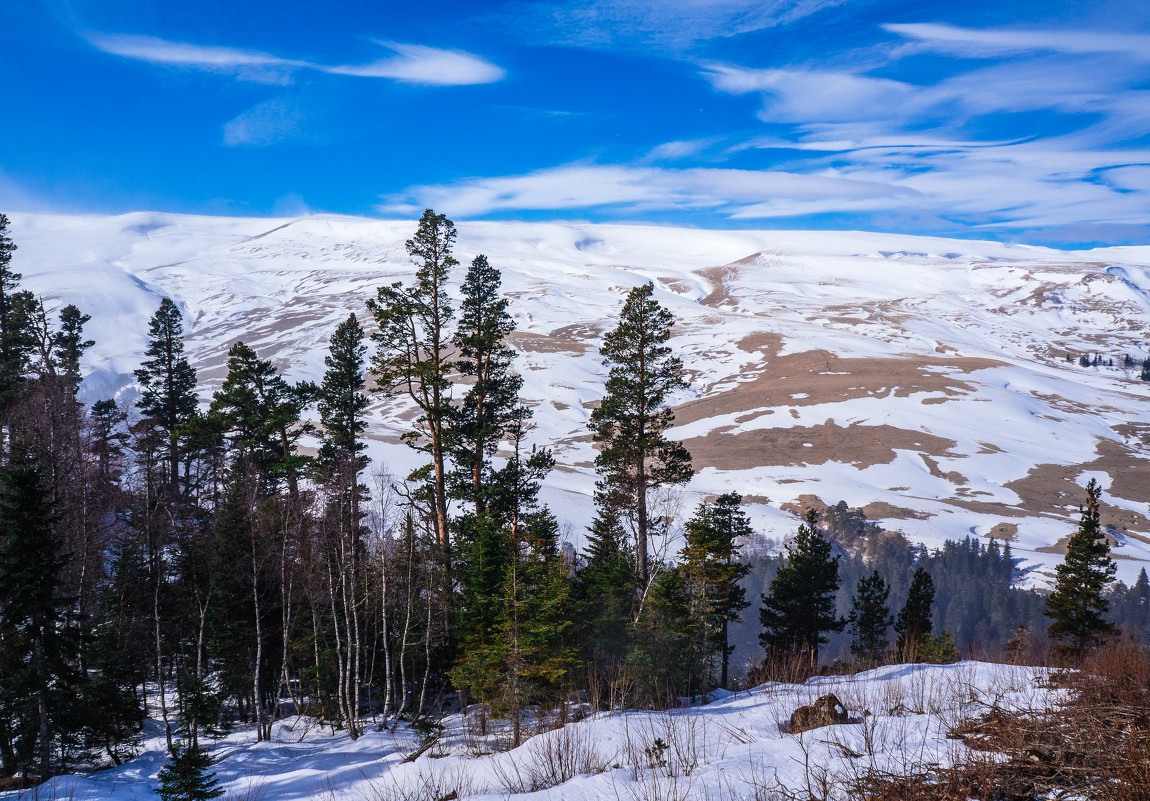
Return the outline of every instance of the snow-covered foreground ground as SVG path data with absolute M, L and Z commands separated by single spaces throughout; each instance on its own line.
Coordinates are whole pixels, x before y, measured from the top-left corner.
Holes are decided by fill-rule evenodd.
M 1036 585 L 1060 559 L 1060 544 L 1073 531 L 1085 483 L 1093 476 L 1103 485 L 1103 523 L 1114 527 L 1119 576 L 1130 584 L 1150 555 L 1150 385 L 1139 380 L 1140 361 L 1150 354 L 1150 247 L 1129 247 L 1070 252 L 1021 245 L 856 232 L 715 231 L 620 225 L 470 222 L 460 224 L 456 253 L 462 263 L 483 252 L 502 273 L 512 304 L 525 396 L 536 412 L 535 440 L 555 447 L 557 465 L 543 493 L 577 547 L 592 516 L 593 448 L 585 424 L 606 378 L 597 353 L 602 334 L 615 324 L 626 290 L 648 280 L 677 319 L 673 344 L 691 377 L 692 388 L 676 399 L 677 436 L 691 449 L 698 475 L 668 509 L 681 520 L 702 500 L 730 490 L 743 494 L 757 531 L 776 542 L 792 532 L 805 505 L 842 501 L 932 547 L 967 536 L 1008 540 Z M 12 215 L 13 266 L 50 307 L 73 301 L 93 317 L 88 331 L 97 342 L 86 365 L 88 396 L 131 398 L 132 375 L 145 348 L 149 318 L 165 295 L 179 303 L 205 402 L 223 379 L 228 347 L 241 339 L 295 380 L 321 378 L 328 337 L 353 310 L 367 321 L 364 303 L 381 284 L 410 279 L 414 269 L 403 247 L 416 223 L 323 216 L 298 219 L 215 218 L 134 212 L 118 216 Z M 379 400 L 371 408 L 371 457 L 395 475 L 405 476 L 418 458 L 397 440 L 411 417 L 404 402 Z M 1081 354 L 1101 354 L 1104 364 L 1083 368 L 1075 359 Z
M 402 726 L 395 734 L 372 727 L 356 741 L 304 719 L 282 721 L 273 728 L 273 741 L 256 744 L 253 731 L 238 731 L 210 746 L 227 799 L 278 801 L 380 801 L 455 798 L 587 799 L 766 799 L 771 788 L 802 790 L 844 786 L 870 770 L 917 773 L 953 763 L 967 747 L 946 736 L 948 729 L 991 709 L 1043 709 L 1058 699 L 1062 691 L 1046 689 L 1045 670 L 965 661 L 949 666 L 895 665 L 847 677 L 822 677 L 801 685 L 773 683 L 719 698 L 705 705 L 665 712 L 601 713 L 529 739 L 516 750 L 496 750 L 505 730 L 480 736 L 472 718 L 449 716 L 441 741 L 409 764 L 403 760 L 419 748 L 418 737 Z M 141 755 L 119 767 L 88 775 L 59 777 L 26 798 L 90 801 L 152 799 L 158 771 L 165 761 L 162 737 L 152 737 Z M 791 735 L 784 729 L 793 710 L 829 692 L 838 696 L 850 712 L 851 722 Z

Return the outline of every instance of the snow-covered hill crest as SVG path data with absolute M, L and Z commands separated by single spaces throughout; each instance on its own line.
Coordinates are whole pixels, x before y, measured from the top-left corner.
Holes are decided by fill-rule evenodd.
M 482 252 L 502 271 L 518 327 L 515 337 L 528 398 L 536 407 L 537 439 L 555 444 L 558 465 L 546 496 L 576 536 L 589 519 L 593 453 L 585 428 L 590 406 L 601 396 L 604 371 L 596 354 L 600 337 L 613 324 L 626 289 L 649 280 L 678 319 L 674 343 L 692 376 L 692 390 L 678 399 L 676 435 L 687 441 L 699 472 L 679 504 L 685 513 L 700 499 L 731 489 L 749 497 L 758 529 L 775 540 L 794 530 L 792 510 L 804 504 L 843 501 L 927 544 L 967 535 L 1005 537 L 1031 567 L 1056 562 L 1059 542 L 1071 532 L 1084 481 L 1097 476 L 1106 490 L 1103 522 L 1115 527 L 1120 576 L 1130 581 L 1150 552 L 1150 387 L 1122 363 L 1127 353 L 1140 365 L 1150 343 L 1150 247 L 1066 252 L 1028 246 L 853 232 L 708 231 L 641 226 L 473 222 L 459 224 L 457 255 L 463 262 Z M 11 215 L 15 270 L 49 305 L 72 301 L 92 316 L 89 395 L 103 398 L 127 386 L 144 350 L 148 320 L 163 295 L 172 297 L 184 312 L 190 354 L 206 391 L 221 382 L 228 347 L 241 338 L 295 379 L 320 377 L 328 336 L 383 283 L 406 279 L 413 271 L 403 246 L 415 223 L 332 217 L 272 220 L 137 213 L 119 216 Z M 404 406 L 382 400 L 374 405 L 372 456 L 401 474 L 413 457 L 397 442 Z M 1099 354 L 1115 366 L 1079 367 L 1080 354 Z

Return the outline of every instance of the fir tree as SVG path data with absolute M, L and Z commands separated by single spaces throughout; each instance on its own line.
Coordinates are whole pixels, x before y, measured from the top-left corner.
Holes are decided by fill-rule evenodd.
M 824 633 L 841 631 L 847 623 L 835 615 L 835 597 L 839 584 L 839 556 L 832 556 L 832 547 L 818 529 L 816 513 L 811 509 L 792 542 L 786 544 L 787 562 L 778 571 L 762 601 L 760 620 L 763 630 L 759 639 L 769 659 L 809 651 L 811 664 L 817 664 L 819 646 L 828 641 Z
M 895 630 L 898 635 L 897 650 L 905 657 L 916 658 L 919 651 L 932 633 L 932 609 L 935 593 L 934 582 L 929 572 L 921 566 L 915 569 L 911 582 L 906 603 L 898 615 L 895 624 Z
M 853 636 L 850 649 L 856 658 L 873 663 L 880 662 L 887 643 L 887 636 L 892 620 L 888 603 L 890 589 L 876 569 L 870 576 L 864 578 L 858 583 L 852 603 L 852 611 L 849 618 L 849 626 Z
M 141 395 L 137 403 L 141 413 L 152 421 L 166 442 L 167 470 L 165 485 L 170 496 L 179 495 L 180 438 L 182 426 L 192 417 L 197 408 L 196 387 L 196 374 L 184 355 L 182 315 L 174 302 L 168 298 L 163 298 L 158 310 L 150 322 L 147 358 L 134 374 L 141 387 Z
M 1140 380 L 1145 381 L 1150 381 L 1150 357 L 1144 359 L 1141 369 L 1140 376 Z
M 686 526 L 684 547 L 681 556 L 684 574 L 692 587 L 700 607 L 697 616 L 701 618 L 702 648 L 705 658 L 709 660 L 713 652 L 718 655 L 720 663 L 719 687 L 727 688 L 729 660 L 733 647 L 729 645 L 728 624 L 740 621 L 740 612 L 747 607 L 746 592 L 740 583 L 750 570 L 749 565 L 736 561 L 739 554 L 739 540 L 749 538 L 753 532 L 746 515 L 741 509 L 742 497 L 735 493 L 727 493 L 719 497 L 714 504 L 702 504 Z
M 210 801 L 224 794 L 224 790 L 215 778 L 215 774 L 208 771 L 212 764 L 212 759 L 206 751 L 196 748 L 181 749 L 177 747 L 169 764 L 160 769 L 158 776 L 160 784 L 156 792 L 164 801 Z
M 1047 602 L 1047 616 L 1053 620 L 1049 628 L 1051 638 L 1062 643 L 1069 652 L 1080 654 L 1114 632 L 1114 626 L 1104 619 L 1109 606 L 1102 593 L 1113 578 L 1117 569 L 1109 554 L 1109 544 L 1101 529 L 1099 503 L 1102 488 L 1092 478 L 1086 487 L 1087 497 L 1085 505 L 1080 508 L 1081 517 L 1078 530 L 1071 536 L 1063 562 L 1056 569 L 1055 587 Z
M 600 477 L 596 485 L 597 502 L 628 513 L 634 524 L 636 575 L 639 584 L 645 587 L 648 577 L 648 538 L 658 532 L 649 507 L 649 492 L 658 486 L 684 484 L 693 476 L 690 454 L 680 442 L 666 439 L 665 432 L 673 424 L 674 414 L 667 405 L 673 392 L 687 386 L 681 361 L 667 345 L 675 318 L 654 299 L 654 286 L 649 283 L 632 289 L 625 301 L 617 327 L 606 335 L 600 353 L 609 370 L 603 401 L 591 414 L 590 425 L 600 449 L 594 461 Z

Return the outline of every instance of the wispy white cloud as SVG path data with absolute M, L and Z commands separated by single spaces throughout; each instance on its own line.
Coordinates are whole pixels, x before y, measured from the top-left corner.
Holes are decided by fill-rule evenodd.
M 652 148 L 642 161 L 646 163 L 677 161 L 693 158 L 697 158 L 720 141 L 716 136 L 711 138 L 686 140 L 678 140 L 662 143 Z
M 231 146 L 261 147 L 292 142 L 305 141 L 310 138 L 306 128 L 307 116 L 297 104 L 285 98 L 278 98 L 255 105 L 223 125 L 224 144 Z
M 102 51 L 123 57 L 155 64 L 194 68 L 209 71 L 233 74 L 245 80 L 283 83 L 295 69 L 314 67 L 307 62 L 281 58 L 264 52 L 225 47 L 207 46 L 169 41 L 149 36 L 97 34 L 89 37 L 89 42 Z
M 94 34 L 88 37 L 89 43 L 104 52 L 149 63 L 228 73 L 245 80 L 285 82 L 296 70 L 312 70 L 330 74 L 389 79 L 407 83 L 432 86 L 469 85 L 496 82 L 505 76 L 504 70 L 483 58 L 463 51 L 441 49 L 427 46 L 389 42 L 377 42 L 395 53 L 393 57 L 362 65 L 325 65 L 309 61 L 289 59 L 258 51 L 175 42 L 147 36 Z
M 709 209 L 740 217 L 753 207 L 757 217 L 790 216 L 809 213 L 808 208 L 834 197 L 833 206 L 858 209 L 890 207 L 893 198 L 912 196 L 915 190 L 828 174 L 806 175 L 786 172 L 707 168 L 673 169 L 624 165 L 573 164 L 537 171 L 523 175 L 474 179 L 450 184 L 411 187 L 403 193 L 385 198 L 379 209 L 387 213 L 410 213 L 424 207 L 442 208 L 457 216 L 465 217 L 515 210 L 559 210 L 619 207 L 631 210 L 670 209 Z
M 909 24 L 885 24 L 883 29 L 920 43 L 925 49 L 966 57 L 990 57 L 1021 53 L 1048 51 L 1072 54 L 1119 54 L 1139 60 L 1150 60 L 1150 35 L 1107 31 L 991 29 L 972 29 L 932 23 L 913 23 Z
M 421 45 L 413 45 L 390 42 L 378 42 L 395 52 L 396 56 L 364 65 L 342 66 L 326 68 L 329 73 L 367 77 L 388 78 L 407 83 L 438 86 L 483 84 L 497 82 L 505 76 L 505 70 L 485 59 L 463 51 L 438 49 Z
M 765 105 L 759 116 L 766 120 L 780 122 L 833 122 L 889 119 L 890 114 L 908 114 L 910 104 L 919 106 L 917 87 L 897 81 L 855 74 L 843 71 L 788 69 L 746 69 L 728 65 L 713 64 L 704 68 L 704 75 L 717 90 L 731 94 L 759 93 L 764 97 Z
M 672 169 L 640 165 L 571 164 L 520 175 L 479 178 L 447 184 L 415 186 L 384 199 L 378 209 L 385 213 L 413 214 L 426 207 L 442 208 L 454 216 L 470 217 L 524 210 L 552 211 L 610 209 L 636 213 L 655 210 L 701 210 L 740 220 L 791 218 L 823 214 L 862 214 L 882 212 L 888 217 L 929 215 L 948 219 L 956 226 L 1020 229 L 1086 224 L 1150 225 L 1150 151 L 1068 154 L 1052 143 L 961 143 L 920 139 L 909 146 L 879 145 L 842 151 L 805 163 L 799 171 L 704 168 Z
M 514 3 L 503 18 L 512 19 L 534 42 L 542 38 L 553 44 L 598 47 L 660 46 L 679 48 L 710 39 L 723 38 L 793 23 L 824 9 L 842 4 L 847 0 L 590 0 L 580 3 Z

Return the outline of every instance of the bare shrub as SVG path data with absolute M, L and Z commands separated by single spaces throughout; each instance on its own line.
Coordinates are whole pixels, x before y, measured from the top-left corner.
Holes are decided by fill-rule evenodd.
M 914 768 L 909 762 L 906 770 L 880 770 L 876 765 L 858 772 L 849 786 L 854 797 L 902 799 L 902 801 L 1020 799 L 1071 797 L 1110 801 L 1150 801 L 1150 660 L 1144 650 L 1130 643 L 1112 642 L 1082 659 L 1074 669 L 1055 674 L 1053 684 L 1067 692 L 1039 699 L 1031 696 L 1029 707 L 1013 696 L 1007 704 L 1008 681 L 965 700 L 961 692 L 950 691 L 951 703 L 967 703 L 967 709 L 982 708 L 979 715 L 949 729 L 952 736 L 959 738 L 969 750 L 954 753 L 949 769 Z
M 647 775 L 623 784 L 623 793 L 620 795 L 618 783 L 614 784 L 617 799 L 627 799 L 627 801 L 688 801 L 697 797 L 693 792 L 693 782 L 689 777 L 681 776 L 667 777 L 669 776 Z
M 365 795 L 366 801 L 448 801 L 448 799 L 461 799 L 478 791 L 466 767 L 462 765 L 456 764 L 441 768 L 434 766 L 423 766 L 416 772 L 407 771 L 398 776 L 389 773 L 387 783 L 372 785 Z
M 499 782 L 509 794 L 534 792 L 558 786 L 577 776 L 599 774 L 607 770 L 613 758 L 603 755 L 598 749 L 588 727 L 569 726 L 532 738 L 521 750 L 523 756 L 510 752 L 495 759 L 491 765 Z

